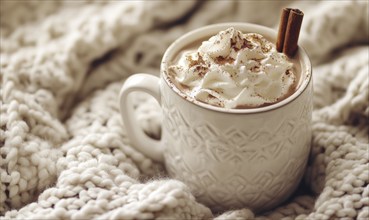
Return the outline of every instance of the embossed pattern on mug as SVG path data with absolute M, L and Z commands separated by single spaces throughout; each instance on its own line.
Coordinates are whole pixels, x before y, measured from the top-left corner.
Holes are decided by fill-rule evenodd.
M 191 118 L 185 118 L 180 109 L 168 102 L 169 101 L 162 98 L 163 110 L 167 117 L 163 124 L 163 128 L 171 139 L 172 146 L 167 146 L 165 152 L 167 170 L 171 175 L 187 184 L 192 190 L 194 194 L 200 201 L 210 205 L 215 210 L 226 205 L 230 207 L 237 207 L 241 205 L 257 209 L 261 207 L 271 207 L 295 189 L 302 175 L 302 171 L 305 167 L 310 148 L 310 141 L 298 138 L 307 135 L 311 132 L 309 127 L 312 108 L 309 107 L 312 100 L 311 93 L 304 93 L 308 97 L 303 104 L 298 100 L 295 116 L 281 119 L 276 132 L 266 130 L 230 128 L 224 131 L 218 130 L 210 123 L 203 123 L 198 126 L 192 127 L 194 123 Z M 278 167 L 274 170 L 269 168 L 262 171 L 256 171 L 246 176 L 243 171 L 247 166 L 251 170 L 253 166 L 278 160 Z M 228 172 L 230 176 L 220 176 L 221 163 L 234 166 L 233 174 Z M 185 155 L 196 155 L 196 159 L 189 161 Z M 250 144 L 258 147 L 257 149 L 249 148 Z M 296 150 L 297 146 L 304 148 L 302 151 Z

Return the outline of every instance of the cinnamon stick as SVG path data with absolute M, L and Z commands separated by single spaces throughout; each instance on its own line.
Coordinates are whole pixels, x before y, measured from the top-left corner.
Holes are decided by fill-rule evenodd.
M 276 44 L 276 48 L 278 52 L 282 52 L 283 50 L 285 35 L 287 27 L 288 20 L 291 9 L 292 8 L 285 8 L 283 9 L 281 14 L 279 28 L 277 40 Z
M 298 9 L 284 8 L 282 11 L 280 21 L 278 35 L 276 45 L 277 51 L 285 53 L 287 56 L 292 57 L 294 56 L 298 48 L 298 42 L 299 34 L 304 14 L 303 13 L 303 12 Z
M 285 35 L 283 47 L 283 51 L 287 56 L 292 57 L 294 56 L 298 48 L 298 40 L 301 26 L 304 14 L 303 13 L 303 12 L 298 9 L 291 9 L 289 13 L 288 21 Z

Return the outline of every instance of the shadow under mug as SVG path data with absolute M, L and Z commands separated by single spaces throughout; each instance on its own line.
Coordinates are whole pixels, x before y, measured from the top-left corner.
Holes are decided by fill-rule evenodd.
M 262 26 L 245 23 L 224 23 L 202 27 L 184 35 L 173 43 L 164 54 L 161 65 L 160 78 L 152 75 L 142 73 L 133 75 L 126 80 L 120 92 L 120 102 L 121 114 L 132 145 L 149 157 L 157 161 L 164 162 L 169 175 L 184 182 L 190 189 L 198 201 L 217 211 L 240 208 L 249 208 L 256 212 L 265 211 L 278 205 L 290 196 L 296 188 L 302 178 L 306 165 L 310 149 L 311 135 L 312 93 L 312 71 L 310 61 L 304 50 L 300 47 L 296 55 L 300 61 L 301 67 L 301 82 L 296 92 L 287 98 L 275 104 L 264 107 L 249 109 L 226 109 L 191 100 L 175 87 L 170 81 L 166 73 L 169 64 L 180 51 L 191 43 L 217 33 L 229 27 L 233 27 L 246 33 L 250 32 L 259 33 L 270 39 L 276 39 L 277 33 L 273 30 Z M 133 107 L 130 103 L 129 94 L 136 91 L 145 92 L 153 96 L 160 104 L 163 112 L 162 135 L 160 141 L 149 138 L 138 125 L 133 113 Z

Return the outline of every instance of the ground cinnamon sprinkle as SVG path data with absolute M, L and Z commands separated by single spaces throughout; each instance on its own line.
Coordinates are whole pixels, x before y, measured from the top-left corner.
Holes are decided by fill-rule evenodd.
M 189 63 L 189 66 L 190 68 L 194 66 L 202 64 L 205 65 L 205 62 L 199 52 L 198 54 L 197 52 L 198 58 L 197 60 L 192 59 L 192 57 L 191 56 L 187 56 L 186 58 Z
M 198 63 L 201 64 L 205 64 L 205 60 L 204 62 L 203 58 L 199 52 L 197 53 L 198 57 Z
M 208 68 L 206 66 L 202 65 L 197 65 L 196 68 L 197 72 L 198 70 L 198 75 L 202 77 L 202 76 L 206 75 L 207 71 L 208 73 Z
M 215 60 L 216 63 L 219 64 L 231 63 L 235 61 L 232 57 L 224 58 L 226 57 L 218 56 L 220 57 L 216 57 Z
M 194 60 L 193 60 L 191 56 L 187 56 L 186 58 L 189 63 L 189 66 L 190 68 L 198 64 L 198 61 Z

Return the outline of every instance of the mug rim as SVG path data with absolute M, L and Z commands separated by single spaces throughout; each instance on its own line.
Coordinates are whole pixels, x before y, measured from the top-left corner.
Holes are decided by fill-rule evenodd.
M 252 108 L 229 109 L 227 108 L 215 106 L 201 102 L 195 99 L 190 100 L 188 96 L 174 85 L 170 80 L 168 74 L 166 73 L 169 62 L 168 62 L 172 57 L 176 55 L 177 50 L 182 48 L 190 43 L 209 35 L 209 33 L 216 33 L 229 27 L 234 27 L 237 29 L 247 29 L 248 32 L 254 32 L 263 35 L 269 35 L 274 39 L 276 39 L 277 33 L 274 29 L 260 25 L 251 23 L 235 22 L 229 23 L 221 23 L 209 25 L 195 29 L 183 35 L 173 42 L 164 53 L 160 67 L 161 77 L 174 93 L 192 104 L 206 109 L 218 112 L 237 114 L 245 114 L 267 112 L 287 105 L 304 93 L 312 79 L 312 65 L 309 57 L 304 48 L 298 45 L 297 55 L 299 55 L 302 61 L 301 71 L 307 72 L 305 73 L 303 81 L 297 90 L 293 94 L 278 102 L 267 106 Z

